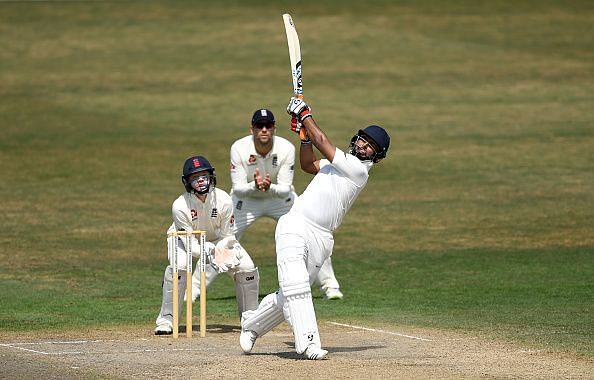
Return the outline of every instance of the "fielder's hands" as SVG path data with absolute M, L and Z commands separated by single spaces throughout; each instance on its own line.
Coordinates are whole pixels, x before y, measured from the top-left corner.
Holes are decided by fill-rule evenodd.
M 261 191 L 265 192 L 269 190 L 271 183 L 270 175 L 268 173 L 263 179 L 260 174 L 259 169 L 256 169 L 254 173 L 254 179 L 256 187 L 259 191 Z

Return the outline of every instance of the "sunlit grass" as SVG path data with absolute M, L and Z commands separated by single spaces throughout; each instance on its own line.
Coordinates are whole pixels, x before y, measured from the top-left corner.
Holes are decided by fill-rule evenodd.
M 379 325 L 410 325 L 462 329 L 555 349 L 591 354 L 593 229 L 594 63 L 591 32 L 592 15 L 590 2 L 395 2 L 303 2 L 293 13 L 302 43 L 305 94 L 320 125 L 343 150 L 357 129 L 373 122 L 386 126 L 393 138 L 388 158 L 372 170 L 371 181 L 335 235 L 335 268 L 347 298 L 342 302 L 326 303 L 314 286 L 315 303 L 321 319 L 339 318 Z M 252 110 L 264 105 L 278 117 L 278 134 L 291 139 L 285 107 L 291 90 L 287 49 L 279 6 L 268 2 L 211 4 L 159 3 L 42 3 L 0 4 L 0 129 L 1 205 L 0 254 L 0 330 L 88 329 L 94 326 L 135 325 L 150 331 L 160 305 L 162 272 L 166 264 L 163 235 L 170 222 L 170 204 L 183 189 L 180 182 L 181 163 L 191 154 L 206 155 L 217 168 L 219 187 L 229 190 L 228 149 L 233 141 L 247 133 Z M 261 269 L 261 294 L 277 288 L 272 220 L 258 221 L 242 241 Z M 232 281 L 222 275 L 210 291 L 209 316 L 232 321 L 236 319 Z M 299 171 L 294 180 L 299 193 L 311 177 Z

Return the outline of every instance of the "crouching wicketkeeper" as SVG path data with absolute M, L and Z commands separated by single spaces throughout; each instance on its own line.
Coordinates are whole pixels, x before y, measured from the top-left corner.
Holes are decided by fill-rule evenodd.
M 259 279 L 258 271 L 249 255 L 236 240 L 233 231 L 234 218 L 231 197 L 224 191 L 216 187 L 216 177 L 215 170 L 206 158 L 198 155 L 187 159 L 183 165 L 182 181 L 186 191 L 175 200 L 172 206 L 173 222 L 168 231 L 192 231 L 201 230 L 206 232 L 206 252 L 210 262 L 220 273 L 226 272 L 235 281 L 238 309 L 240 316 L 244 311 L 256 309 L 258 305 Z M 161 310 L 156 321 L 155 335 L 172 335 L 173 325 L 173 270 L 172 266 L 173 258 L 169 257 L 169 264 L 165 270 L 162 290 L 163 294 Z M 178 249 L 167 248 L 170 256 L 177 252 L 178 273 L 183 273 L 191 263 L 186 263 L 186 238 L 168 239 L 168 244 L 176 244 Z M 199 241 L 193 236 L 191 240 L 193 254 L 200 255 Z M 182 275 L 179 279 L 179 289 L 186 289 L 186 277 Z M 180 290 L 178 303 L 180 310 L 183 304 L 184 292 Z

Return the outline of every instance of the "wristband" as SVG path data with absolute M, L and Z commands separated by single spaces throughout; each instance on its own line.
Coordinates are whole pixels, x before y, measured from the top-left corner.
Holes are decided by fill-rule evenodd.
M 303 121 L 309 117 L 313 117 L 310 110 L 309 109 L 305 109 L 304 112 L 303 110 L 299 116 L 299 120 L 302 124 L 303 122 Z

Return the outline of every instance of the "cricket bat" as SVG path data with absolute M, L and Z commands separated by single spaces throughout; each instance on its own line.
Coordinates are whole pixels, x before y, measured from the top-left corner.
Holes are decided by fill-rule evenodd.
M 283 19 L 287 38 L 290 61 L 293 86 L 293 92 L 296 98 L 303 99 L 302 68 L 300 44 L 297 32 L 292 17 L 288 14 L 283 14 Z M 299 133 L 302 140 L 306 139 L 306 133 L 305 129 L 301 129 Z

